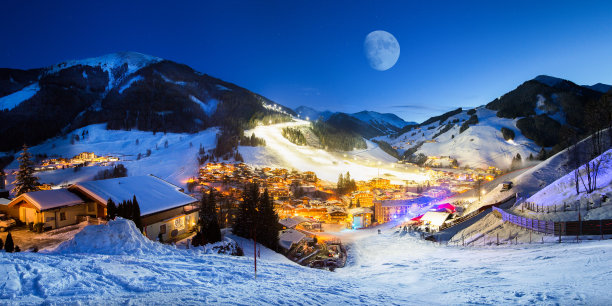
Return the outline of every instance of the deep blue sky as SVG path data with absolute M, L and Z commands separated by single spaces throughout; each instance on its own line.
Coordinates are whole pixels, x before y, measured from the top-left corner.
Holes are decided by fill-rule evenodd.
M 31 68 L 46 66 L 66 60 L 92 57 L 119 51 L 136 51 L 184 63 L 200 71 L 240 85 L 290 107 L 308 105 L 315 108 L 354 112 L 364 109 L 395 113 L 406 120 L 419 121 L 459 106 L 468 107 L 484 104 L 539 74 L 547 74 L 568 79 L 580 84 L 612 83 L 612 1 L 452 1 L 320 1 L 224 1 L 174 3 L 149 1 L 109 4 L 104 1 L 5 1 L 0 12 L 0 67 Z M 401 46 L 401 54 L 396 66 L 382 73 L 369 67 L 363 51 L 363 40 L 372 30 L 384 30 L 394 34 Z

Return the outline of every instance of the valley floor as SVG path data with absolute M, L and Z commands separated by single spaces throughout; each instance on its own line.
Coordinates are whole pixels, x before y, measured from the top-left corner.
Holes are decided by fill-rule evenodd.
M 380 236 L 373 230 L 346 231 L 341 233 L 343 241 L 349 241 L 349 260 L 346 267 L 332 272 L 302 267 L 271 251 L 263 248 L 258 263 L 257 280 L 253 276 L 252 245 L 249 241 L 234 237 L 245 250 L 246 257 L 208 254 L 193 250 L 178 250 L 173 247 L 147 243 L 147 247 L 130 255 L 115 255 L 103 252 L 0 253 L 0 303 L 17 304 L 47 303 L 56 304 L 84 302 L 90 304 L 129 303 L 138 304 L 349 304 L 532 304 L 611 304 L 612 292 L 605 287 L 612 276 L 612 241 L 583 242 L 578 244 L 505 246 L 486 248 L 461 248 L 435 245 L 407 234 L 402 236 L 390 227 L 383 227 Z

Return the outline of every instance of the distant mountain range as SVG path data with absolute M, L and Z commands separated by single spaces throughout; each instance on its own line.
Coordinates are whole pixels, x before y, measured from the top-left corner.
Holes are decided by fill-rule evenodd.
M 381 113 L 373 111 L 363 111 L 355 113 L 349 113 L 325 111 L 318 111 L 307 106 L 300 106 L 294 110 L 300 118 L 311 120 L 323 120 L 337 128 L 356 132 L 366 138 L 370 138 L 378 136 L 392 134 L 396 133 L 406 126 L 411 125 L 416 125 L 416 122 L 407 122 L 396 115 L 391 113 Z

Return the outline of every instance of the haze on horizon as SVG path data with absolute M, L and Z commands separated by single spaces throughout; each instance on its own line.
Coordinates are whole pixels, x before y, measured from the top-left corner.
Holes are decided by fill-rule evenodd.
M 272 1 L 261 3 L 240 1 L 173 3 L 157 1 L 110 2 L 106 3 L 67 1 L 56 3 L 34 1 L 26 3 L 15 2 L 5 3 L 0 14 L 0 30 L 5 48 L 0 51 L 0 67 L 29 69 L 47 66 L 67 60 L 86 58 L 121 51 L 136 51 L 186 64 L 199 71 L 237 84 L 289 107 L 305 105 L 321 110 L 356 112 L 364 109 L 394 113 L 408 121 L 420 121 L 460 106 L 473 107 L 487 103 L 540 73 L 568 79 L 579 84 L 612 83 L 612 36 L 612 3 L 604 1 L 575 2 L 565 1 L 515 1 L 504 3 L 485 1 L 474 1 L 458 3 L 390 1 L 382 3 L 371 1 L 349 2 L 292 2 Z M 395 66 L 386 71 L 376 71 L 369 66 L 362 47 L 366 35 L 375 30 L 384 30 L 394 35 L 401 46 L 401 55 Z

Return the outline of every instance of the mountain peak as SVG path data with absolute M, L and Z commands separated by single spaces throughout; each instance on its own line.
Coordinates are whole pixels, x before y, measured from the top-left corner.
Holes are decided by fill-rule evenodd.
M 557 85 L 566 80 L 558 78 L 546 75 L 540 75 L 536 77 L 535 76 L 534 80 L 546 85 L 553 87 L 557 86 Z
M 599 83 L 592 85 L 585 85 L 583 86 L 602 93 L 606 93 L 612 89 L 612 86 L 607 84 Z
M 127 64 L 128 68 L 128 74 L 138 70 L 148 65 L 162 61 L 162 58 L 157 57 L 136 52 L 119 52 L 115 53 L 112 53 L 96 57 L 79 60 L 69 60 L 52 66 L 49 72 L 54 73 L 67 68 L 78 65 L 95 67 L 99 67 L 104 70 L 107 71 L 120 66 Z

